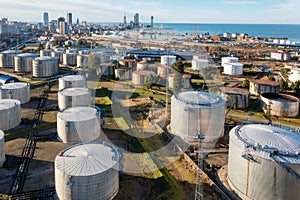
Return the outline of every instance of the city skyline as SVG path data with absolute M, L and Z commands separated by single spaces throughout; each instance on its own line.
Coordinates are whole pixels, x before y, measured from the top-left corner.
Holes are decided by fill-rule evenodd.
M 251 0 L 247 1 L 231 0 L 213 0 L 204 2 L 200 1 L 192 0 L 182 6 L 182 1 L 176 0 L 170 2 L 154 0 L 141 2 L 134 0 L 130 0 L 120 1 L 122 0 L 111 1 L 105 0 L 100 3 L 93 0 L 81 1 L 76 0 L 70 1 L 46 0 L 38 4 L 32 0 L 25 1 L 16 0 L 9 2 L 1 0 L 0 1 L 4 6 L 0 8 L 1 17 L 5 17 L 15 21 L 38 22 L 43 22 L 42 12 L 49 12 L 49 20 L 56 19 L 62 16 L 66 16 L 68 12 L 73 13 L 73 19 L 78 18 L 90 22 L 121 22 L 125 13 L 127 17 L 128 22 L 133 20 L 135 13 L 139 13 L 141 23 L 150 23 L 150 17 L 155 15 L 155 22 L 158 23 L 168 22 L 172 23 L 176 22 L 181 23 L 255 23 L 263 24 L 265 23 L 276 24 L 299 24 L 300 13 L 298 11 L 300 6 L 297 0 Z

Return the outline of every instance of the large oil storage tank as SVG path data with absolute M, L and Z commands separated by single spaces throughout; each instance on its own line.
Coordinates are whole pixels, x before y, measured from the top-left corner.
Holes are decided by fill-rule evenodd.
M 200 59 L 195 59 L 197 60 L 192 60 L 192 69 L 195 70 L 201 70 L 203 68 L 208 67 L 209 63 L 209 62 L 208 60 Z
M 0 86 L 0 99 L 15 99 L 20 101 L 22 105 L 23 104 L 26 103 L 30 101 L 30 85 L 29 83 L 21 82 L 16 82 L 14 83 L 10 83 Z
M 249 107 L 250 95 L 249 91 L 247 89 L 231 87 L 221 87 L 220 90 L 221 91 L 221 95 L 226 102 L 227 103 L 227 107 L 235 109 L 244 109 L 248 107 Z
M 72 146 L 60 152 L 55 159 L 55 185 L 57 197 L 61 200 L 67 200 L 71 199 L 76 200 L 88 199 L 93 200 L 112 200 L 117 194 L 119 190 L 119 155 L 117 149 L 113 146 L 106 143 L 94 142 L 83 143 Z
M 14 57 L 15 64 L 14 67 L 14 71 L 17 72 L 31 72 L 32 68 L 32 63 L 34 58 L 39 57 L 38 54 L 26 53 L 23 54 L 18 54 L 18 55 Z
M 87 49 L 82 49 L 84 50 L 79 50 L 78 53 L 80 55 L 86 55 L 90 54 L 91 50 Z
M 243 74 L 243 64 L 239 63 L 224 63 L 223 68 L 224 66 L 224 74 L 233 75 L 239 75 Z
M 8 130 L 16 127 L 20 124 L 21 120 L 21 102 L 17 100 L 13 99 L 4 99 L 0 100 L 0 130 Z
M 59 70 L 59 58 L 55 57 L 39 57 L 41 58 L 36 58 L 33 60 L 32 73 L 33 77 L 48 77 L 53 76 L 58 74 Z
M 54 51 L 52 52 L 51 53 L 51 57 L 58 57 L 59 59 L 59 63 L 62 63 L 63 61 L 63 53 L 65 52 L 61 51 Z
M 4 142 L 4 138 L 5 140 L 4 135 L 4 133 L 1 129 L 0 131 L 0 168 L 2 167 L 4 162 L 5 162 L 5 155 Z
M 137 68 L 138 72 L 140 70 L 147 70 L 148 68 L 148 64 L 147 60 L 143 60 L 137 63 Z
M 245 124 L 233 128 L 230 132 L 229 150 L 228 171 L 228 181 L 231 188 L 233 190 L 243 199 L 269 200 L 280 199 L 299 199 L 300 193 L 300 153 L 300 133 L 269 125 L 255 124 Z
M 157 68 L 157 74 L 158 76 L 163 78 L 167 78 L 167 74 L 170 74 L 171 72 L 171 68 L 172 70 L 171 66 L 165 65 L 159 65 Z
M 91 91 L 87 88 L 68 88 L 58 92 L 58 105 L 60 110 L 62 110 L 66 109 L 70 107 L 90 107 L 91 105 Z
M 0 53 L 0 67 L 7 68 L 13 68 L 15 63 L 14 62 L 14 57 L 19 54 L 21 54 L 21 51 L 9 50 L 5 51 L 4 51 Z
M 64 53 L 63 56 L 63 64 L 65 65 L 72 66 L 76 66 L 77 64 L 77 54 L 75 53 Z
M 262 108 L 265 113 L 276 116 L 281 117 L 297 117 L 299 113 L 299 99 L 296 97 L 290 95 L 279 93 L 264 93 L 259 97 L 261 98 Z
M 41 50 L 40 51 L 40 57 L 45 57 L 48 56 L 46 57 L 51 56 L 51 52 L 53 52 L 51 50 L 43 49 Z
M 187 142 L 191 142 L 197 138 L 198 134 L 205 134 L 205 142 L 211 142 L 216 141 L 219 137 L 223 135 L 223 129 L 225 118 L 225 102 L 222 98 L 215 94 L 206 92 L 189 91 L 187 92 L 182 92 L 178 94 L 171 97 L 171 129 L 174 134 L 180 137 Z
M 185 89 L 191 88 L 190 79 L 191 79 L 191 75 L 187 74 L 183 74 L 182 77 L 182 88 Z M 168 84 L 169 88 L 173 89 L 175 86 L 175 74 L 168 74 Z
M 73 48 L 69 49 L 66 49 L 66 53 L 73 53 L 77 54 L 78 50 L 79 49 Z
M 129 68 L 123 67 L 121 68 L 116 68 L 115 71 L 115 78 L 121 80 L 128 80 L 132 79 L 132 70 L 133 72 L 132 68 Z
M 222 57 L 221 66 L 224 66 L 224 64 L 229 63 L 238 63 L 238 58 L 236 57 Z
M 77 55 L 77 67 L 84 69 L 87 69 L 88 65 L 88 61 L 89 55 Z
M 96 139 L 100 136 L 101 132 L 100 123 L 100 111 L 95 108 L 89 107 L 73 107 L 65 110 L 57 114 L 57 127 L 58 139 L 64 143 L 73 142 L 81 142 L 92 141 Z
M 81 87 L 85 87 L 86 85 L 86 80 L 84 76 L 80 75 L 66 75 L 68 76 L 64 76 L 60 78 L 59 79 L 59 90 L 62 90 L 68 88 Z
M 134 71 L 132 76 L 132 80 L 133 84 L 140 85 L 145 85 L 146 83 L 146 77 L 152 75 L 154 78 L 155 73 L 152 71 L 148 71 L 145 70 L 141 71 Z M 153 83 L 155 82 L 153 77 Z
M 161 65 L 169 65 L 167 66 L 173 65 L 176 61 L 176 56 L 170 55 L 163 55 L 165 56 L 161 56 Z
M 104 76 L 113 76 L 115 71 L 115 66 L 117 66 L 113 63 L 102 63 L 101 62 L 100 67 L 99 75 Z

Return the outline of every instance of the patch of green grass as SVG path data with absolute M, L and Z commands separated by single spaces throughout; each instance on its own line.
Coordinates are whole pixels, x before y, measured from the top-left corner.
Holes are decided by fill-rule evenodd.
M 95 97 L 95 100 L 96 104 L 105 105 L 111 105 L 112 103 L 111 99 L 109 97 L 105 96 L 106 97 Z
M 114 119 L 119 127 L 124 131 L 129 129 L 129 125 L 127 123 L 124 119 L 123 117 L 118 117 L 120 118 L 114 118 Z

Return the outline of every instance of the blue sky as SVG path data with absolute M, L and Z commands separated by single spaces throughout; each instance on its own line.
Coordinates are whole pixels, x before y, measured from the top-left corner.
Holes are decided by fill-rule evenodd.
M 42 22 L 42 14 L 45 10 L 49 12 L 50 19 L 55 19 L 61 16 L 66 17 L 66 12 L 72 12 L 74 20 L 78 17 L 81 20 L 85 20 L 89 22 L 117 22 L 122 20 L 124 13 L 126 13 L 127 21 L 133 20 L 134 13 L 140 13 L 140 21 L 145 23 L 150 21 L 150 16 L 153 15 L 155 22 L 171 22 L 210 23 L 256 23 L 289 24 L 299 24 L 300 20 L 300 4 L 299 0 L 251 0 L 247 1 L 241 0 L 185 0 L 187 1 L 179 0 L 145 0 L 75 0 L 10 0 L 0 0 L 0 17 L 6 17 L 10 20 L 34 22 Z

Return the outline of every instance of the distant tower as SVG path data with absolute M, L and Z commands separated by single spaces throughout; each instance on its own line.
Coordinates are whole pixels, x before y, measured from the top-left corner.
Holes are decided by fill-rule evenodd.
M 154 18 L 155 17 L 151 16 L 151 22 L 150 26 L 153 27 L 153 24 Z
M 127 26 L 126 18 L 126 14 L 125 12 L 123 19 L 123 25 L 125 29 Z
M 67 21 L 70 27 L 71 24 L 72 26 L 72 13 L 67 13 Z
M 139 13 L 135 13 L 134 18 L 133 24 L 134 28 L 139 28 Z
M 43 22 L 44 26 L 48 26 L 49 24 L 49 17 L 48 12 L 44 12 L 43 15 Z
M 77 21 L 76 24 L 79 25 L 79 19 L 77 17 Z
M 57 27 L 61 26 L 60 25 L 60 22 L 65 22 L 65 18 L 63 17 L 59 17 L 57 20 Z
M 59 33 L 62 34 L 67 34 L 68 32 L 68 26 L 67 28 L 68 23 L 66 22 L 60 22 L 59 25 Z

